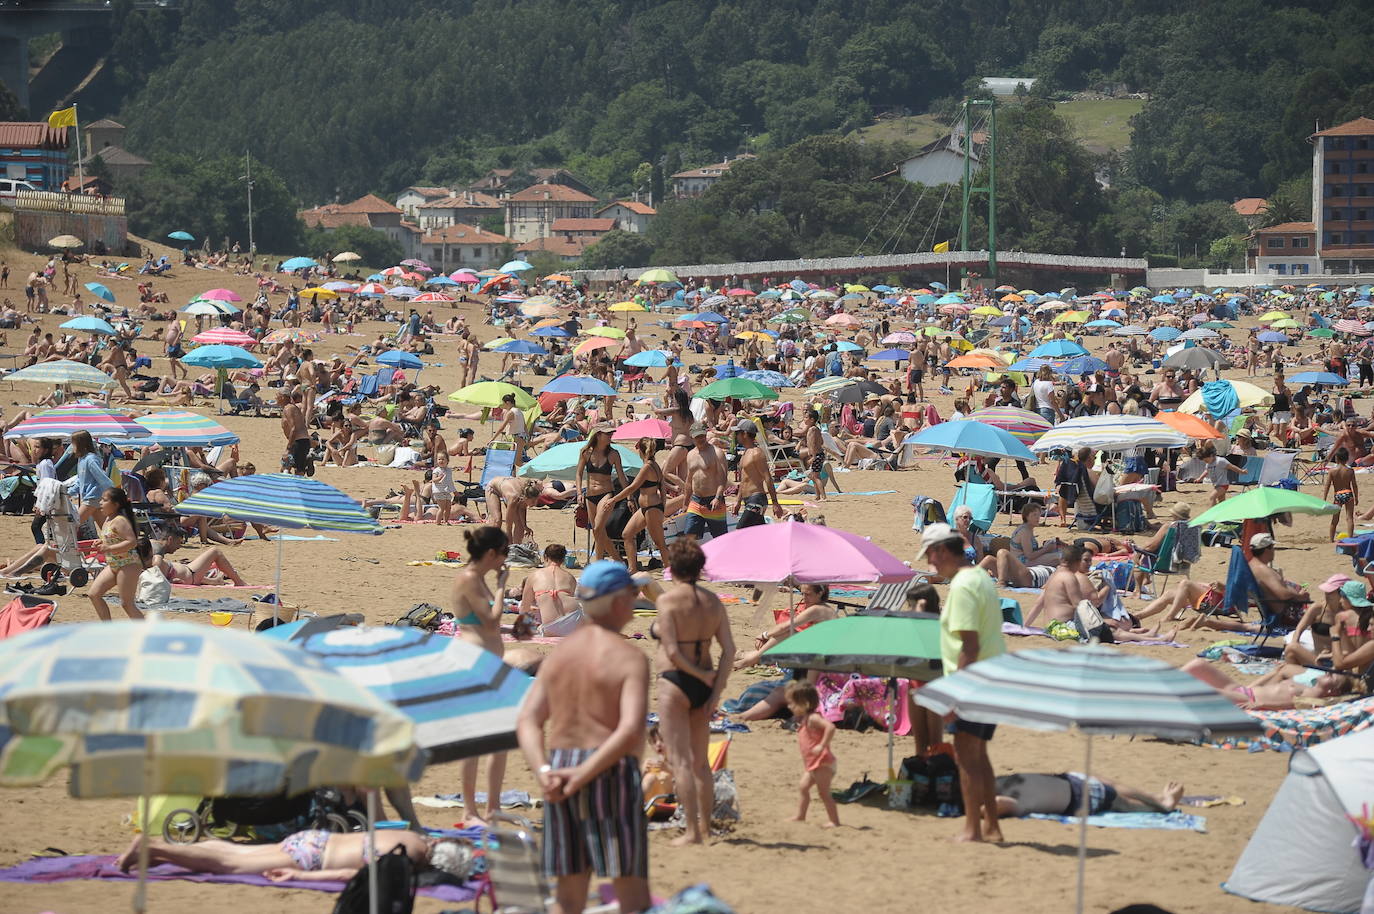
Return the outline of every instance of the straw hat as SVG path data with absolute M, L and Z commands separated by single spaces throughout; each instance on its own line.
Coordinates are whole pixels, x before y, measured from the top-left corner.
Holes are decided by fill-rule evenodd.
M 1176 520 L 1187 520 L 1191 519 L 1191 506 L 1185 503 L 1175 503 L 1170 508 L 1170 513 Z

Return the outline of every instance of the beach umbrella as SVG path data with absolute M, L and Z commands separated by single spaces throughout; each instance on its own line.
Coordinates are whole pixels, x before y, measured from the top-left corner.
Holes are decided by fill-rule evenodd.
M 1275 343 L 1286 344 L 1290 342 L 1288 336 L 1282 333 L 1271 331 L 1266 331 L 1257 335 L 1257 339 L 1261 342 L 1266 343 Z
M 1022 441 L 1003 428 L 965 419 L 945 422 L 924 428 L 906 439 L 906 444 L 954 453 L 974 455 L 992 458 L 1002 458 L 1034 462 L 1036 458 Z
M 1183 332 L 1176 338 L 1182 340 L 1195 340 L 1214 339 L 1220 337 L 1220 334 L 1214 330 L 1200 327 L 1197 327 Z
M 458 284 L 470 284 L 479 282 L 480 278 L 476 274 L 469 270 L 463 269 L 459 269 L 450 274 L 448 277 Z
M 838 404 L 851 404 L 860 403 L 870 398 L 882 396 L 890 393 L 885 386 L 869 380 L 859 380 L 857 384 L 849 385 L 832 391 L 828 394 Z
M 575 355 L 584 355 L 597 349 L 614 347 L 618 345 L 620 341 L 610 337 L 602 336 L 591 336 L 577 345 L 573 350 Z
M 831 393 L 857 384 L 857 379 L 844 377 L 832 376 L 816 381 L 804 391 L 809 398 Z
M 1167 357 L 1161 363 L 1163 367 L 1172 368 L 1198 370 L 1214 369 L 1219 370 L 1231 367 L 1231 363 L 1227 360 L 1217 351 L 1200 347 L 1191 347 L 1178 350 Z
M 343 263 L 356 262 L 362 260 L 362 256 L 356 252 L 348 251 L 337 254 L 332 258 L 332 262 L 337 263 Z
M 558 305 L 544 302 L 533 302 L 529 300 L 520 301 L 520 309 L 521 314 L 527 317 L 542 318 L 550 317 L 558 313 Z
M 673 436 L 671 424 L 663 420 L 653 417 L 625 423 L 617 427 L 612 434 L 612 441 L 636 441 L 641 438 L 652 438 L 662 440 L 670 440 Z
M 1116 328 L 1122 325 L 1114 320 L 1103 320 L 1095 320 L 1084 324 L 1085 328 L 1101 329 L 1106 328 Z
M 104 388 L 117 383 L 113 378 L 91 365 L 70 360 L 57 360 L 50 362 L 41 362 L 21 369 L 5 376 L 5 380 L 48 384 L 55 387 L 65 385 Z
M 514 337 L 507 337 L 503 336 L 492 339 L 483 344 L 482 349 L 491 350 L 506 343 L 514 341 Z
M 61 249 L 74 249 L 82 247 L 84 243 L 81 239 L 69 234 L 63 234 L 50 239 L 47 244 L 51 247 Z
M 582 449 L 587 445 L 587 441 L 572 441 L 557 445 L 539 454 L 518 468 L 515 475 L 524 477 L 553 479 L 569 482 L 575 480 L 577 466 Z M 643 462 L 634 451 L 619 444 L 611 444 L 612 448 L 620 455 L 622 466 L 627 476 L 632 477 L 643 467 Z
M 845 312 L 839 312 L 826 319 L 824 323 L 828 326 L 858 327 L 860 323 L 857 318 L 852 315 Z
M 640 284 L 655 283 L 674 283 L 678 282 L 678 277 L 670 270 L 659 268 L 645 270 L 635 281 Z
M 99 298 L 110 303 L 115 303 L 116 299 L 114 293 L 107 287 L 100 283 L 92 282 L 85 284 L 85 288 Z
M 1171 327 L 1160 327 L 1149 331 L 1149 336 L 1157 341 L 1168 342 L 1175 340 L 1182 334 L 1181 330 Z
M 1086 355 L 1090 352 L 1079 343 L 1069 340 L 1052 340 L 1036 347 L 1027 355 L 1033 358 L 1056 359 Z
M 286 272 L 294 272 L 319 265 L 316 261 L 307 257 L 295 257 L 287 260 L 282 264 L 282 270 Z
M 317 298 L 326 300 L 339 298 L 338 292 L 322 287 L 312 287 L 304 289 L 299 293 L 300 299 L 307 300 L 313 298 Z
M 969 414 L 968 419 L 998 428 L 1009 433 L 1019 441 L 1028 446 L 1053 427 L 1052 423 L 1035 412 L 1011 406 L 991 406 L 976 410 Z
M 231 290 L 222 288 L 216 288 L 203 293 L 198 298 L 217 301 L 234 302 L 243 302 L 242 296 Z M 302 295 L 307 294 L 303 291 Z
M 607 310 L 610 312 L 622 313 L 620 312 L 645 312 L 647 309 L 640 303 L 633 301 L 622 301 L 610 305 Z
M 1261 486 L 1238 495 L 1234 495 L 1209 509 L 1190 521 L 1190 527 L 1216 522 L 1240 522 L 1253 518 L 1265 518 L 1282 513 L 1317 515 L 1329 515 L 1338 513 L 1340 508 L 1312 495 L 1271 486 Z
M 1286 319 L 1291 316 L 1284 311 L 1276 310 L 1272 310 L 1260 316 L 1257 320 L 1262 323 L 1267 323 L 1277 320 Z
M 1193 439 L 1220 439 L 1226 436 L 1204 421 L 1192 415 L 1174 411 L 1162 411 L 1155 414 L 1154 418 L 1162 422 Z
M 1144 734 L 1183 740 L 1258 732 L 1261 724 L 1215 689 L 1167 662 L 1100 645 L 1088 645 L 1059 649 L 1030 649 L 1006 653 L 969 665 L 915 691 L 915 702 L 941 715 L 953 714 L 968 721 L 1054 731 L 1077 730 L 1085 735 L 1085 774 L 1091 775 L 1093 735 Z M 1077 912 L 1083 910 L 1087 838 L 1087 814 L 1080 817 Z
M 1363 322 L 1353 320 L 1344 319 L 1335 322 L 1331 327 L 1338 332 L 1347 333 L 1358 336 L 1369 336 L 1372 332 Z
M 1007 363 L 995 355 L 987 352 L 971 352 L 954 358 L 945 365 L 949 368 L 992 369 L 1001 370 L 1007 368 Z
M 196 298 L 180 309 L 180 313 L 198 316 L 217 316 L 236 313 L 240 310 L 230 303 Z
M 317 342 L 320 338 L 320 334 L 316 331 L 292 327 L 288 327 L 273 331 L 263 338 L 262 343 L 266 345 L 275 345 L 289 341 L 297 345 Z
M 510 354 L 523 355 L 547 355 L 549 350 L 530 341 L 517 339 L 508 342 L 494 348 L 494 351 Z
M 252 368 L 260 368 L 263 364 L 256 356 L 239 346 L 224 344 L 213 344 L 198 347 L 180 359 L 184 364 L 219 369 Z
M 727 323 L 730 319 L 717 312 L 706 310 L 697 313 L 693 319 L 708 323 Z
M 194 242 L 196 239 L 189 233 L 183 230 L 179 230 L 168 233 L 167 237 L 170 239 L 186 242 Z
M 702 578 L 709 581 L 743 583 L 775 583 L 795 586 L 805 583 L 892 583 L 909 580 L 915 575 L 911 568 L 866 538 L 837 528 L 819 525 L 778 523 L 762 525 L 734 531 L 712 539 L 701 546 L 707 558 Z
M 366 282 L 356 289 L 354 294 L 367 297 L 380 297 L 386 294 L 386 288 L 378 282 Z
M 1045 365 L 1050 365 L 1053 367 L 1054 363 L 1050 360 L 1035 358 L 1022 358 L 1008 366 L 1007 370 L 1014 372 L 1032 373 L 1038 371 L 1039 368 Z
M 451 296 L 438 292 L 425 292 L 418 295 L 413 299 L 413 303 L 432 304 L 442 304 L 453 303 L 456 301 Z
M 483 381 L 468 385 L 450 394 L 448 398 L 453 401 L 469 403 L 474 405 L 493 408 L 501 406 L 503 397 L 508 394 L 515 396 L 515 406 L 521 410 L 527 410 L 537 405 L 537 401 L 522 388 L 508 383 L 496 381 Z
M 136 439 L 148 437 L 149 431 L 135 422 L 132 417 L 122 412 L 81 401 L 72 404 L 40 412 L 17 424 L 4 433 L 4 439 L 53 438 L 69 438 L 78 431 L 86 431 L 94 438 L 123 439 Z
M 1307 331 L 1307 336 L 1314 338 L 1322 338 L 1329 339 L 1334 337 L 1334 331 L 1329 328 L 1316 328 Z
M 519 259 L 506 262 L 500 269 L 500 272 L 505 273 L 523 272 L 533 268 L 531 264 L 525 261 Z
M 779 398 L 777 391 L 766 385 L 740 377 L 735 377 L 718 380 L 697 391 L 695 397 L 707 400 L 722 400 L 734 398 L 749 400 L 775 400 Z
M 1348 379 L 1338 374 L 1332 372 L 1310 371 L 1292 375 L 1288 380 L 1289 384 L 1327 386 L 1343 386 L 1349 383 Z
M 445 275 L 440 274 L 425 280 L 424 284 L 430 286 L 456 286 L 460 284 Z
M 112 325 L 103 319 L 91 316 L 79 316 L 61 323 L 59 328 L 102 335 L 114 335 L 116 331 Z
M 883 345 L 890 345 L 911 344 L 917 342 L 917 337 L 913 334 L 907 331 L 898 331 L 889 334 L 879 342 Z
M 1189 437 L 1164 423 L 1144 416 L 1104 415 L 1098 416 L 1086 416 L 1070 419 L 1054 427 L 1040 438 L 1030 449 L 1038 453 L 1059 449 L 1074 451 L 1081 447 L 1089 447 L 1096 450 L 1121 451 L 1145 447 L 1183 447 L 1189 443 Z
M 402 350 L 392 349 L 377 355 L 375 361 L 380 364 L 395 368 L 417 370 L 423 369 L 424 363 L 415 354 Z
M 775 335 L 771 335 L 771 331 L 751 331 L 738 332 L 736 335 L 738 339 L 764 341 L 769 343 L 775 339 Z
M 386 295 L 397 298 L 408 298 L 416 296 L 420 294 L 419 290 L 413 286 L 405 285 L 399 285 L 387 290 Z
M 146 620 L 48 627 L 20 634 L 0 644 L 0 781 L 11 786 L 36 785 L 62 767 L 69 767 L 69 793 L 78 798 L 141 796 L 142 821 L 149 821 L 149 795 L 158 793 L 206 796 L 294 795 L 323 786 L 404 787 L 419 776 L 424 762 L 414 745 L 415 725 L 403 712 L 332 671 L 319 659 L 294 646 L 244 632 L 162 620 L 155 615 Z M 146 911 L 147 828 L 142 833 L 134 911 Z
M 834 345 L 836 352 L 861 352 L 865 349 L 855 342 L 848 340 L 838 340 Z
M 754 370 L 744 372 L 738 377 L 776 389 L 794 387 L 795 385 L 788 376 L 776 371 L 768 370 Z
M 607 326 L 598 326 L 600 327 L 583 328 L 583 335 L 605 337 L 620 340 L 626 337 L 626 331 L 620 328 Z
M 1113 331 L 1113 335 L 1124 336 L 1145 335 L 1148 331 L 1143 327 L 1136 325 L 1127 325 Z
M 1282 319 L 1274 322 L 1270 325 L 1272 329 L 1296 329 L 1302 326 L 1298 321 L 1291 319 Z M 1360 329 L 1350 329 L 1345 331 L 1358 335 L 1368 335 L 1370 331 L 1365 328 L 1362 333 Z M 1336 329 L 1338 330 L 1342 329 L 1339 325 L 1344 322 L 1348 327 L 1352 325 L 1358 325 L 1358 321 L 1343 321 L 1337 322 Z
M 1053 318 L 1051 324 L 1070 323 L 1083 323 L 1090 319 L 1091 315 L 1086 311 L 1066 311 Z
M 324 283 L 321 288 L 335 292 L 355 292 L 358 286 L 356 284 L 345 281 L 336 280 Z
M 1063 375 L 1078 375 L 1108 370 L 1109 366 L 1104 360 L 1089 356 L 1079 356 L 1065 361 L 1055 368 L 1056 373 Z
M 552 393 L 571 394 L 577 396 L 616 396 L 615 389 L 602 380 L 589 376 L 573 374 L 564 374 L 553 379 L 541 389 L 539 393 Z
M 538 327 L 530 332 L 531 336 L 546 338 L 572 338 L 575 334 L 558 325 Z
M 138 440 L 137 446 L 156 445 L 166 448 L 181 447 L 212 447 L 237 443 L 241 437 L 208 417 L 186 410 L 171 410 L 135 418 L 134 422 L 148 430 L 150 436 Z
M 910 350 L 897 348 L 883 350 L 866 356 L 867 360 L 882 361 L 889 361 L 896 362 L 909 360 L 911 356 Z
M 665 367 L 674 362 L 674 357 L 672 353 L 664 350 L 645 350 L 626 358 L 624 363 L 628 366 L 635 367 Z

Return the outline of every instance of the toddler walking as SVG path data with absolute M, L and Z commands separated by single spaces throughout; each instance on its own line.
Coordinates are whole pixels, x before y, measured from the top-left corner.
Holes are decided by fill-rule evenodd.
M 836 770 L 837 759 L 829 747 L 837 728 L 817 712 L 820 700 L 815 685 L 807 680 L 789 682 L 786 691 L 786 701 L 798 725 L 798 741 L 804 765 L 804 771 L 799 784 L 800 804 L 798 813 L 791 821 L 805 821 L 810 801 L 810 793 L 813 786 L 817 789 L 830 822 L 822 827 L 828 828 L 840 825 L 837 806 L 831 792 L 831 786 Z

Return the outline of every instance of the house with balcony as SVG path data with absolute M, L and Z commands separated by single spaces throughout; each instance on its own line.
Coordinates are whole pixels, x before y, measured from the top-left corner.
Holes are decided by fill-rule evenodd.
M 480 225 L 484 219 L 493 216 L 503 217 L 504 212 L 501 201 L 495 197 L 477 191 L 465 190 L 423 202 L 416 207 L 418 225 L 425 231 L 457 224 Z
M 506 261 L 513 244 L 512 240 L 500 234 L 488 232 L 474 225 L 458 223 L 439 227 L 425 232 L 418 238 L 416 253 L 437 271 L 448 272 L 462 268 L 477 270 L 492 269 L 498 267 Z
M 1360 117 L 1346 123 L 1315 132 L 1309 139 L 1313 146 L 1312 214 L 1318 252 L 1324 273 L 1374 272 L 1374 119 Z
M 657 214 L 656 209 L 649 204 L 633 200 L 614 201 L 595 212 L 596 217 L 612 219 L 619 230 L 637 234 L 646 234 L 650 224 Z
M 505 214 L 505 235 L 517 242 L 522 243 L 550 236 L 555 222 L 561 219 L 591 219 L 597 203 L 596 197 L 563 184 L 536 184 L 504 197 L 501 201 Z

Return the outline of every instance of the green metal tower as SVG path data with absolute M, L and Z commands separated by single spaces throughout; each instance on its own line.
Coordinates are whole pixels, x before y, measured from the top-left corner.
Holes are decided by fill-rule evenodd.
M 974 193 L 987 193 L 987 241 L 989 278 L 997 279 L 996 196 L 996 99 L 970 99 L 965 100 L 964 113 L 964 163 L 962 219 L 960 237 L 960 250 L 970 250 L 969 237 L 970 207 Z M 988 133 L 987 156 L 987 185 L 973 186 L 973 114 L 976 107 L 987 108 Z

